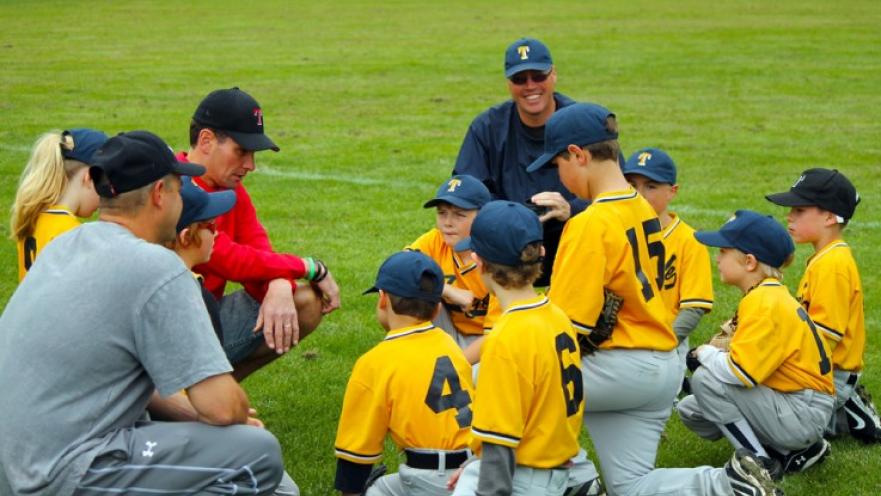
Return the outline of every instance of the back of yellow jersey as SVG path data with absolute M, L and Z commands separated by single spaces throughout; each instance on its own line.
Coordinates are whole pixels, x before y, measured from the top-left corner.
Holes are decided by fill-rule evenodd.
M 663 282 L 661 293 L 668 308 L 673 315 L 679 314 L 680 309 L 691 308 L 699 308 L 709 312 L 713 306 L 713 294 L 710 256 L 706 246 L 697 241 L 694 235 L 695 230 L 672 212 L 673 220 L 663 231 L 663 241 L 665 249 L 665 261 Z
M 501 313 L 499 306 L 482 282 L 475 262 L 470 259 L 464 260 L 451 248 L 444 242 L 443 237 L 436 227 L 434 228 L 406 247 L 405 249 L 419 251 L 431 258 L 440 266 L 444 274 L 446 284 L 469 291 L 474 295 L 476 303 L 470 311 L 464 312 L 459 306 L 444 304 L 450 314 L 451 320 L 461 334 L 470 335 L 479 335 L 488 330 Z
M 471 405 L 474 395 L 471 367 L 465 358 L 462 351 L 446 333 L 427 322 L 419 325 L 390 331 L 382 342 L 366 353 L 356 362 L 346 390 L 335 445 L 336 456 L 354 463 L 371 464 L 381 460 L 385 436 L 388 432 L 399 447 L 444 450 L 465 449 L 468 444 L 472 416 Z
M 474 405 L 473 439 L 472 446 L 478 453 L 483 441 L 515 449 L 516 464 L 539 468 L 549 468 L 561 466 L 577 453 L 584 405 L 580 355 L 575 332 L 565 314 L 543 295 L 533 299 L 517 302 L 505 311 L 487 338 L 481 355 L 480 390 Z
M 789 392 L 807 389 L 833 394 L 832 366 L 828 344 L 807 314 L 784 285 L 775 279 L 768 278 L 745 295 L 739 304 L 737 311 L 737 327 L 730 344 L 729 365 L 733 373 L 749 388 L 761 384 L 782 392 Z
M 42 212 L 39 216 L 32 235 L 23 240 L 17 240 L 17 246 L 19 269 L 19 281 L 23 279 L 38 255 L 49 242 L 59 235 L 80 225 L 78 218 L 68 210 L 63 207 L 56 205 Z
M 837 369 L 856 372 L 862 371 L 864 364 L 863 357 L 865 349 L 865 330 L 862 286 L 857 266 L 849 246 L 841 240 L 836 240 L 820 250 L 809 259 L 806 270 L 798 287 L 797 298 L 808 312 L 810 317 L 828 340 L 832 350 L 832 364 Z
M 672 316 L 660 293 L 666 259 L 659 220 L 647 201 L 631 189 L 606 193 L 597 196 L 588 208 L 568 221 L 563 232 L 554 265 L 549 295 L 552 302 L 565 311 L 578 332 L 589 333 L 595 325 L 603 305 L 603 287 L 608 289 L 624 299 L 612 336 L 600 348 L 626 348 L 668 351 L 676 347 L 678 341 L 671 327 Z

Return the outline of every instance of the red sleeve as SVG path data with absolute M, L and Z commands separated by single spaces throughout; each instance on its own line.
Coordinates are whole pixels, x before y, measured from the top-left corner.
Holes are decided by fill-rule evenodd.
M 237 203 L 231 211 L 217 219 L 218 232 L 211 258 L 207 263 L 196 266 L 194 270 L 205 277 L 205 286 L 218 298 L 222 297 L 226 281 L 241 283 L 249 294 L 258 300 L 262 300 L 268 282 L 274 279 L 283 278 L 293 281 L 305 275 L 305 264 L 301 258 L 291 254 L 275 253 L 272 249 L 267 233 L 257 218 L 255 209 L 248 194 L 240 184 L 236 189 Z

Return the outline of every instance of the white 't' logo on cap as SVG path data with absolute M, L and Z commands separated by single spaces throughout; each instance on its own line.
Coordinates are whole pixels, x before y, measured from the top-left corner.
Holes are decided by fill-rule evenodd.
M 517 47 L 517 50 L 520 56 L 521 61 L 522 60 L 527 60 L 528 58 L 528 54 L 530 50 L 529 46 L 525 45 Z

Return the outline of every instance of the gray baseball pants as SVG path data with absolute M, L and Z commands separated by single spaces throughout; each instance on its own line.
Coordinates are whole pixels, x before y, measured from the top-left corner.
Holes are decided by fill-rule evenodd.
M 695 495 L 731 495 L 732 490 L 724 469 L 705 466 L 690 468 L 654 468 L 660 436 L 672 411 L 673 400 L 681 383 L 682 364 L 676 349 L 667 352 L 646 350 L 611 349 L 598 351 L 582 358 L 585 401 L 584 423 L 591 437 L 599 459 L 603 481 L 609 495 Z
M 723 383 L 702 367 L 696 370 L 691 379 L 692 394 L 679 402 L 677 408 L 683 423 L 698 435 L 709 440 L 717 440 L 724 436 L 719 426 L 745 420 L 753 430 L 760 443 L 778 451 L 785 452 L 803 449 L 817 442 L 822 436 L 831 416 L 835 399 L 830 395 L 811 390 L 783 393 L 761 385 L 751 388 L 747 388 Z
M 298 496 L 299 489 L 284 472 L 279 443 L 273 435 L 264 429 L 242 425 L 218 427 L 196 422 L 150 422 L 117 431 L 83 476 L 77 488 L 76 495 L 101 495 L 116 494 L 139 495 L 174 494 L 233 494 Z
M 556 469 L 541 469 L 517 465 L 514 470 L 512 482 L 512 496 L 562 496 L 565 492 L 568 480 L 568 470 L 564 468 Z M 480 468 L 480 459 L 466 465 L 458 481 L 453 496 L 474 496 L 478 487 Z

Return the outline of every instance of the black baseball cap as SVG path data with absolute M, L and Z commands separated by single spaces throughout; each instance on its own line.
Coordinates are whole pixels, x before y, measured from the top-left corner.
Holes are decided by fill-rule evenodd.
M 815 206 L 835 214 L 840 218 L 838 223 L 843 223 L 851 218 L 861 199 L 853 184 L 841 173 L 837 169 L 812 168 L 804 171 L 789 191 L 767 195 L 766 199 L 778 205 L 791 207 L 800 206 Z
M 147 131 L 132 131 L 109 138 L 93 155 L 90 174 L 98 194 L 103 197 L 111 198 L 123 193 L 140 188 L 171 174 L 198 176 L 204 174 L 206 168 L 197 164 L 179 162 L 170 147 L 159 137 Z
M 381 290 L 393 295 L 404 298 L 411 298 L 438 304 L 441 300 L 444 284 L 443 272 L 435 261 L 424 254 L 416 251 L 400 251 L 387 258 L 380 267 L 374 285 L 362 294 L 365 294 Z M 431 284 L 426 287 L 422 284 L 423 276 L 427 276 Z
M 193 120 L 204 126 L 223 131 L 234 139 L 236 143 L 246 150 L 259 151 L 270 149 L 278 153 L 279 148 L 269 137 L 264 134 L 264 125 L 263 112 L 258 102 L 247 93 L 236 87 L 228 89 L 221 89 L 212 92 L 201 101 L 193 116 Z

